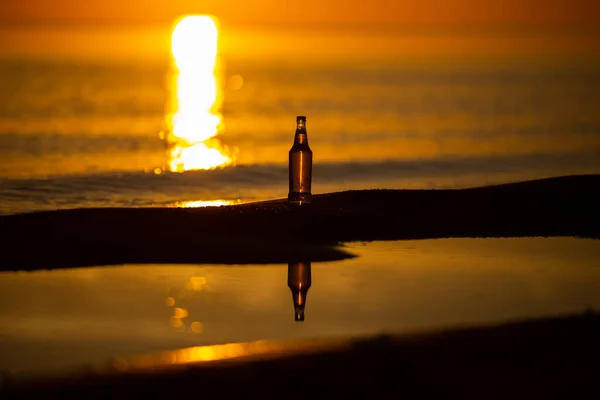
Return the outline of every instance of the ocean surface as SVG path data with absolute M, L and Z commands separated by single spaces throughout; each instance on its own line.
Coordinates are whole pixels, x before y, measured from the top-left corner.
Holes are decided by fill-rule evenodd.
M 446 327 L 483 324 L 596 310 L 600 307 L 600 241 L 570 238 L 510 238 L 506 239 L 452 239 L 356 243 L 346 244 L 347 250 L 360 257 L 342 261 L 307 263 L 311 284 L 306 295 L 304 321 L 295 322 L 293 295 L 288 284 L 290 265 L 127 265 L 45 271 L 0 273 L 0 365 L 0 370 L 50 368 L 58 366 L 78 366 L 128 356 L 189 347 L 262 340 L 279 340 L 367 336 Z
M 0 214 L 78 207 L 151 206 L 195 206 L 244 202 L 287 196 L 287 153 L 292 144 L 296 115 L 306 115 L 309 143 L 314 153 L 313 194 L 363 188 L 437 188 L 464 187 L 571 174 L 600 173 L 600 70 L 595 64 L 558 55 L 533 62 L 528 58 L 478 60 L 455 57 L 442 61 L 425 58 L 408 61 L 394 54 L 373 59 L 356 56 L 353 62 L 322 54 L 306 63 L 289 59 L 278 63 L 263 57 L 218 58 L 216 73 L 210 72 L 211 61 L 196 65 L 194 59 L 176 59 L 175 55 L 150 62 L 132 62 L 9 57 L 0 61 Z M 198 54 L 211 57 L 203 48 Z

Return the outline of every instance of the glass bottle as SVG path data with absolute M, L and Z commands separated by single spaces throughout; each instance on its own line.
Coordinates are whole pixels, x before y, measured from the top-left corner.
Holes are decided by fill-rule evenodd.
M 295 204 L 310 203 L 312 200 L 311 188 L 312 170 L 312 159 L 313 153 L 309 146 L 308 141 L 306 127 L 306 116 L 297 116 L 296 121 L 296 128 L 293 146 L 289 152 L 289 186 L 288 201 Z

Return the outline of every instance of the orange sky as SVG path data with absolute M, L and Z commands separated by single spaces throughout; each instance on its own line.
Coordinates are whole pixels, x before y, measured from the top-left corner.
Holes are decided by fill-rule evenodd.
M 328 55 L 343 54 L 381 53 L 449 55 L 468 53 L 478 54 L 552 52 L 579 54 L 600 54 L 600 30 L 588 26 L 600 26 L 600 0 L 374 0 L 102 0 L 94 1 L 72 0 L 0 0 L 0 56 L 42 55 L 50 57 L 95 57 L 102 58 L 163 57 L 170 52 L 170 33 L 175 20 L 183 14 L 215 14 L 221 25 L 221 52 L 247 57 L 295 54 L 300 49 Z M 543 34 L 520 33 L 513 23 L 527 29 L 536 24 L 573 24 L 569 27 L 550 26 Z M 407 36 L 391 35 L 386 29 L 376 37 L 369 35 L 388 22 L 395 28 L 407 27 Z M 411 24 L 425 23 L 424 29 L 411 30 Z M 500 26 L 501 35 L 487 28 L 493 25 Z M 270 30 L 270 25 L 281 25 L 277 34 Z M 470 31 L 467 23 L 481 24 Z M 337 30 L 345 24 L 351 29 Z M 365 29 L 356 29 L 362 23 Z
M 226 23 L 238 24 L 303 23 L 365 23 L 464 22 L 495 22 L 499 23 L 516 22 L 600 22 L 600 3 L 596 0 L 495 0 L 285 0 L 109 0 L 93 1 L 71 0 L 2 0 L 1 23 L 18 24 L 32 22 L 122 22 L 130 23 L 170 22 L 179 15 L 189 13 L 213 13 Z

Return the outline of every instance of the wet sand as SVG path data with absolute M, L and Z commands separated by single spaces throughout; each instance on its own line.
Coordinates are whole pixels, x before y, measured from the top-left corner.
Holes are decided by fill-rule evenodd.
M 0 259 L 0 270 L 9 271 L 126 264 L 175 263 L 247 264 L 337 260 L 354 256 L 338 246 L 342 242 L 462 237 L 570 236 L 600 238 L 600 175 L 561 177 L 476 188 L 449 190 L 373 190 L 351 191 L 315 195 L 312 205 L 290 206 L 284 199 L 246 204 L 192 209 L 162 208 L 123 208 L 79 209 L 28 213 L 0 217 L 0 234 L 3 239 L 3 255 Z
M 61 371 L 6 373 L 0 385 L 0 394 L 3 399 L 55 396 L 65 398 L 157 398 L 216 395 L 258 396 L 262 398 L 307 398 L 326 395 L 383 397 L 408 395 L 420 398 L 500 399 L 513 398 L 559 398 L 596 399 L 600 397 L 600 387 L 597 382 L 600 366 L 600 315 L 588 311 L 582 314 L 513 322 L 495 325 L 449 329 L 393 336 L 282 344 L 266 342 L 256 344 L 230 345 L 238 349 L 237 358 L 226 357 L 212 361 L 221 352 L 217 349 L 197 352 L 199 359 L 173 364 L 176 360 L 185 358 L 186 351 L 159 354 L 141 361 L 117 359 L 104 365 Z M 198 361 L 205 354 L 209 360 Z

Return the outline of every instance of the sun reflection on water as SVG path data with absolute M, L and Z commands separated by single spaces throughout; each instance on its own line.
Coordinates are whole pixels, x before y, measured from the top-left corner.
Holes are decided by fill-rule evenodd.
M 185 16 L 177 22 L 172 33 L 172 44 L 173 68 L 172 81 L 173 87 L 171 108 L 168 120 L 169 133 L 167 139 L 169 143 L 169 171 L 180 172 L 191 170 L 204 170 L 231 164 L 235 161 L 226 147 L 220 144 L 215 138 L 223 129 L 222 117 L 219 112 L 222 98 L 220 87 L 218 45 L 218 28 L 216 19 L 210 16 Z

